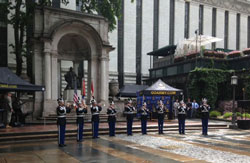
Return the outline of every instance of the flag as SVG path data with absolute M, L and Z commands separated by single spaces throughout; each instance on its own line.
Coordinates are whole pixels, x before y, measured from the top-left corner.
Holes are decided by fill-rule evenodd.
M 75 80 L 74 93 L 73 100 L 75 105 L 77 106 L 78 104 L 78 100 L 79 98 L 77 92 L 77 84 Z
M 94 94 L 94 90 L 93 81 L 91 81 L 91 94 L 92 98 Z
M 83 100 L 86 94 L 85 85 L 85 79 L 83 79 L 82 84 L 82 98 Z

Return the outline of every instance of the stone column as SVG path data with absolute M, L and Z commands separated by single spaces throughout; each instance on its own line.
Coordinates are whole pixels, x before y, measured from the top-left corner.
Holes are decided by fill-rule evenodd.
M 50 49 L 45 49 L 44 52 L 44 82 L 46 89 L 45 94 L 45 98 L 46 100 L 50 100 L 51 98 L 51 54 L 49 50 Z
M 91 82 L 93 82 L 94 92 L 94 97 L 95 97 L 98 102 L 99 100 L 99 96 L 100 92 L 99 88 L 98 84 L 99 86 L 99 79 L 100 81 L 99 74 L 99 66 L 97 56 L 92 56 L 88 63 L 88 98 L 91 98 Z
M 51 93 L 51 99 L 53 100 L 57 100 L 58 96 L 59 97 L 58 93 L 58 89 L 59 87 L 57 86 L 61 84 L 58 81 L 58 76 L 59 74 L 57 73 L 61 71 L 58 71 L 58 65 L 57 52 L 53 52 L 52 54 L 51 61 L 51 86 L 52 84 Z
M 100 88 L 100 101 L 103 102 L 107 102 L 108 98 L 108 78 L 109 74 L 107 64 L 108 66 L 107 62 L 109 61 L 109 58 L 105 56 L 101 57 L 100 58 L 100 82 L 99 80 Z

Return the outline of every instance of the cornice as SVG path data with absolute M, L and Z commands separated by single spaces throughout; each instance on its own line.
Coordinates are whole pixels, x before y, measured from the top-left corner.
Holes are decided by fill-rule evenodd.
M 232 11 L 240 13 L 246 13 L 244 14 L 250 15 L 250 1 L 248 0 L 190 0 L 191 2 L 195 2 L 208 5 L 217 7 L 225 9 L 225 10 Z

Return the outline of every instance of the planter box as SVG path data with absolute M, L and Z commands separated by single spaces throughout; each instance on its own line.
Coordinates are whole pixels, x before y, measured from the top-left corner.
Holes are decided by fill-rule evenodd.
M 248 49 L 243 50 L 244 55 L 250 55 L 250 48 L 246 48 Z
M 237 120 L 237 124 L 238 128 L 243 129 L 250 129 L 250 120 Z

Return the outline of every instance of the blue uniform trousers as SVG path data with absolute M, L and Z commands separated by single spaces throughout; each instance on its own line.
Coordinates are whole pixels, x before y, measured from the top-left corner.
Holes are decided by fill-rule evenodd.
M 163 134 L 163 127 L 164 119 L 160 118 L 158 118 L 158 130 L 159 134 Z
M 92 121 L 92 128 L 93 138 L 98 138 L 99 124 L 99 122 L 98 121 L 94 121 L 93 123 Z
M 127 119 L 127 135 L 132 135 L 132 131 L 133 119 Z
M 180 118 L 178 119 L 179 127 L 179 134 L 185 134 L 185 119 Z
M 208 129 L 208 118 L 202 118 L 202 133 L 203 135 L 207 135 Z
M 108 122 L 109 126 L 109 136 L 115 136 L 115 122 L 114 121 L 110 121 Z
M 60 145 L 64 145 L 65 135 L 65 131 L 66 125 L 58 125 L 58 144 Z
M 147 120 L 141 120 L 141 126 L 142 134 L 147 134 Z
M 82 141 L 83 133 L 84 122 L 81 122 L 77 124 L 77 141 Z

